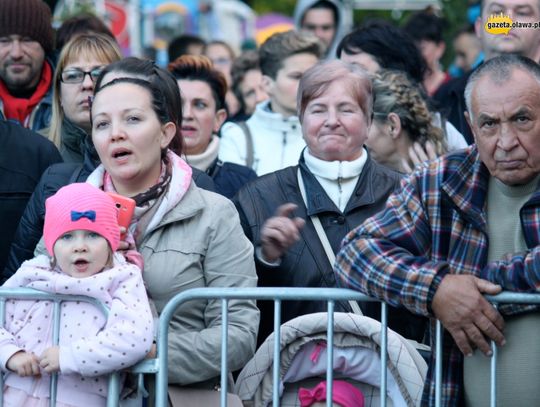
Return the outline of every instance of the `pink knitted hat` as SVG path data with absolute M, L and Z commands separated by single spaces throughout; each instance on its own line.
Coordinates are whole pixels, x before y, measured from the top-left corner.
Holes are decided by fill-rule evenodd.
M 362 392 L 350 383 L 339 380 L 333 380 L 333 386 L 332 401 L 343 407 L 364 407 L 364 396 Z M 300 388 L 298 395 L 301 407 L 308 407 L 317 402 L 324 401 L 326 400 L 326 381 L 322 381 L 312 389 Z
M 117 251 L 120 238 L 120 233 L 117 218 L 117 210 L 114 200 L 103 191 L 87 183 L 73 183 L 58 190 L 56 194 L 47 199 L 45 205 L 46 206 L 44 228 L 44 238 L 46 247 L 51 256 L 55 255 L 53 249 L 57 239 L 67 232 L 75 230 L 86 230 L 95 232 L 104 237 L 109 243 L 112 250 Z

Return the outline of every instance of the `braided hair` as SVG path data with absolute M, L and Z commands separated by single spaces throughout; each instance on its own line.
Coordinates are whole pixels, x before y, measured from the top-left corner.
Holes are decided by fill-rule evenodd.
M 434 112 L 430 111 L 426 100 L 421 89 L 401 71 L 382 70 L 377 73 L 373 80 L 374 103 L 373 108 L 375 121 L 384 122 L 390 113 L 398 114 L 402 126 L 407 132 L 411 141 L 416 142 L 424 146 L 428 140 L 434 144 L 437 155 L 445 154 L 447 147 L 444 130 L 434 124 Z

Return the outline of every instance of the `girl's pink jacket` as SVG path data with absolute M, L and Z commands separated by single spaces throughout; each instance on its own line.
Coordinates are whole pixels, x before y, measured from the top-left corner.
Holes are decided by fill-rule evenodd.
M 136 266 L 129 264 L 119 255 L 115 255 L 115 266 L 90 277 L 79 279 L 64 274 L 57 268 L 51 269 L 48 256 L 39 256 L 26 262 L 2 287 L 26 287 L 57 294 L 85 295 L 99 300 L 111 310 L 107 319 L 97 307 L 82 301 L 64 302 L 61 307 L 60 318 L 60 369 L 57 398 L 59 402 L 80 406 L 105 406 L 107 391 L 107 373 L 126 368 L 142 359 L 149 351 L 153 341 L 153 320 L 140 269 Z M 15 353 L 21 350 L 34 353 L 39 357 L 44 350 L 52 345 L 53 305 L 51 301 L 31 301 L 7 300 L 5 328 L 0 328 L 0 366 L 5 372 L 8 359 Z M 39 377 L 20 377 L 14 373 L 9 373 L 4 384 L 24 391 L 33 397 L 48 399 L 50 376 L 44 373 Z

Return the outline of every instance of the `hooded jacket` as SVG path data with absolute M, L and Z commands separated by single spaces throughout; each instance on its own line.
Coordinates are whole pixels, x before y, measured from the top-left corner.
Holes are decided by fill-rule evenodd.
M 331 59 L 335 57 L 338 44 L 347 31 L 344 22 L 343 4 L 338 0 L 325 0 L 334 6 L 336 10 L 337 20 L 335 25 L 336 31 L 333 40 L 326 53 L 327 58 Z M 294 24 L 297 30 L 301 30 L 301 26 L 302 20 L 305 14 L 318 0 L 298 0 L 294 12 Z

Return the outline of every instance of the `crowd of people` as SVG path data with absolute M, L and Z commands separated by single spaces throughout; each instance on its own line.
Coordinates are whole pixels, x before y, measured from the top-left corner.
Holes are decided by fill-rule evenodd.
M 540 30 L 514 29 L 506 36 L 488 33 L 483 27 L 489 16 L 503 12 L 522 22 L 540 22 L 539 0 L 482 0 L 478 17 L 454 37 L 455 69 L 443 70 L 440 60 L 448 46 L 444 41 L 445 20 L 433 9 L 413 13 L 402 27 L 380 20 L 368 21 L 346 33 L 340 0 L 298 0 L 294 14 L 295 30 L 273 34 L 256 49 L 240 52 L 222 40 L 207 41 L 188 33 L 169 43 L 169 64 L 164 68 L 143 57 L 125 57 L 108 27 L 95 15 L 78 15 L 67 20 L 54 32 L 49 6 L 42 0 L 0 0 L 0 216 L 3 232 L 0 241 L 0 280 L 3 288 L 34 288 L 54 294 L 85 295 L 103 302 L 111 310 L 106 318 L 90 304 L 69 301 L 62 309 L 59 344 L 52 344 L 50 301 L 8 301 L 0 334 L 0 367 L 5 377 L 2 397 L 5 406 L 46 404 L 51 373 L 59 373 L 57 406 L 105 405 L 107 392 L 105 375 L 155 355 L 155 322 L 171 297 L 195 287 L 349 287 L 389 304 L 388 327 L 408 339 L 432 346 L 435 319 L 444 324 L 442 401 L 445 406 L 483 406 L 489 402 L 491 339 L 498 345 L 498 405 L 534 405 L 540 394 L 535 382 L 540 365 L 534 345 L 537 306 L 507 305 L 496 308 L 483 297 L 506 290 L 535 292 L 540 286 L 540 114 Z M 215 389 L 220 384 L 221 301 L 196 300 L 179 306 L 170 324 L 168 348 L 169 383 L 188 388 Z M 267 301 L 229 300 L 228 378 L 243 368 L 274 329 L 274 305 Z M 280 321 L 328 310 L 325 301 L 283 302 Z M 380 320 L 380 302 L 337 302 L 335 310 Z M 348 382 L 336 382 L 336 406 L 364 406 L 364 395 Z M 422 405 L 435 405 L 435 354 L 429 354 Z M 320 385 L 300 392 L 298 405 L 309 406 L 325 400 Z M 128 202 L 134 210 L 125 226 L 117 218 L 117 202 Z

